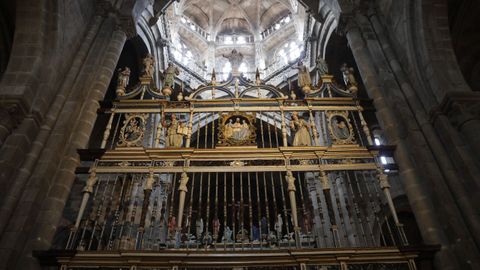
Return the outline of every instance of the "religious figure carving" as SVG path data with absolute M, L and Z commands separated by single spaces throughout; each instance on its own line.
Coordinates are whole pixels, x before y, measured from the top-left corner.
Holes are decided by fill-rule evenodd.
M 226 226 L 224 230 L 224 235 L 222 239 L 223 242 L 232 242 L 232 230 L 228 227 L 230 226 Z
M 162 121 L 162 126 L 166 128 L 167 128 L 167 135 L 166 146 L 169 147 L 181 147 L 183 143 L 183 136 L 186 135 L 186 128 L 185 124 L 177 120 L 175 114 L 171 114 L 171 120 L 169 124 L 166 123 L 166 121 Z
M 246 145 L 255 144 L 255 127 L 253 126 L 254 116 L 248 114 L 238 113 L 240 114 L 235 114 L 225 114 L 223 117 L 219 127 L 220 134 L 219 135 L 219 143 L 222 145 Z
M 147 54 L 147 56 L 143 59 L 144 71 L 144 76 L 150 77 L 153 78 L 155 61 L 152 55 L 151 54 Z
M 228 59 L 230 63 L 232 68 L 232 72 L 234 73 L 238 72 L 238 68 L 239 68 L 241 64 L 244 56 L 235 49 L 233 49 L 229 55 L 222 54 L 222 56 Z
M 316 64 L 315 68 L 317 72 L 318 75 L 320 76 L 328 74 L 329 71 L 328 66 L 326 60 L 319 56 L 316 59 Z
M 170 62 L 169 62 L 168 66 L 163 73 L 164 82 L 163 84 L 163 88 L 168 88 L 172 89 L 174 88 L 175 80 L 176 76 L 180 74 L 180 72 L 178 68 Z
M 261 226 L 262 238 L 265 238 L 268 233 L 268 231 L 269 231 L 267 218 L 264 215 L 261 219 Z
M 338 117 L 333 117 L 332 120 L 332 127 L 334 136 L 339 139 L 343 140 L 347 139 L 350 135 L 350 132 L 348 126 L 342 118 Z
M 298 117 L 298 112 L 294 112 L 292 115 L 292 119 L 290 122 L 290 127 L 292 131 L 296 131 L 294 137 L 293 142 L 293 146 L 311 146 L 311 138 L 308 130 L 309 124 L 304 120 Z
M 254 225 L 252 227 L 252 235 L 253 239 L 251 240 L 255 241 L 259 241 L 260 239 L 260 232 L 258 227 Z
M 236 122 L 231 125 L 231 130 L 232 134 L 231 137 L 236 140 L 244 140 L 248 138 L 250 134 L 249 126 L 248 125 L 243 118 L 240 122 L 240 118 L 236 118 Z
M 134 146 L 141 146 L 143 140 L 145 127 L 145 123 L 148 115 L 140 114 L 126 114 L 126 118 L 123 122 L 124 124 L 120 131 L 118 146 L 125 146 L 129 147 Z
M 277 239 L 281 239 L 282 235 L 283 220 L 280 214 L 278 214 L 276 220 L 275 225 L 274 225 L 277 236 Z
M 167 225 L 165 221 L 164 215 L 162 214 L 160 218 L 159 226 L 160 228 L 160 233 L 159 237 L 160 241 L 161 244 L 165 244 L 166 240 L 167 230 Z
M 303 218 L 304 232 L 307 234 L 311 232 L 312 226 L 312 220 L 309 212 L 308 211 L 304 213 Z
M 356 94 L 356 93 L 358 90 L 357 86 L 358 86 L 354 73 L 355 71 L 353 67 L 348 67 L 346 63 L 344 63 L 341 68 L 341 71 L 343 75 L 343 79 L 346 86 L 348 90 L 354 94 Z
M 196 220 L 196 235 L 198 240 L 200 240 L 203 233 L 204 227 L 203 219 L 201 218 L 200 218 Z
M 118 73 L 117 86 L 116 92 L 117 96 L 124 96 L 125 94 L 125 90 L 129 82 L 130 73 L 131 73 L 129 68 L 127 67 L 125 67 L 123 71 L 120 69 L 118 69 Z
M 215 216 L 212 222 L 212 225 L 213 237 L 215 241 L 218 237 L 220 229 L 220 222 L 217 216 L 215 214 Z
M 176 224 L 176 220 L 175 216 L 172 216 L 170 219 L 170 220 L 168 224 L 168 231 L 171 239 L 173 239 L 175 235 Z
M 302 90 L 305 93 L 309 93 L 311 90 L 311 84 L 312 84 L 309 70 L 308 69 L 302 62 L 298 62 L 298 65 L 295 67 L 293 68 L 298 69 L 298 85 Z

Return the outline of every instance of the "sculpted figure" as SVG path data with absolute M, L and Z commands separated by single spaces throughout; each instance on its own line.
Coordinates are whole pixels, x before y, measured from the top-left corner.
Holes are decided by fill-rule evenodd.
M 123 87 L 121 88 L 126 88 L 129 82 L 130 73 L 131 73 L 129 68 L 127 67 L 125 67 L 123 71 L 120 69 L 118 69 L 118 73 L 117 88 Z
M 310 146 L 311 144 L 311 138 L 308 129 L 309 124 L 304 120 L 299 118 L 297 112 L 294 112 L 292 116 L 292 120 L 290 122 L 290 127 L 292 131 L 296 131 L 294 137 L 293 142 L 293 146 Z
M 320 76 L 324 75 L 329 73 L 327 62 L 322 57 L 318 56 L 316 59 L 316 64 L 315 68 L 319 76 Z
M 229 119 L 227 124 L 225 126 L 224 131 L 224 135 L 227 140 L 229 138 L 232 137 L 233 133 L 233 124 L 232 119 Z
M 239 68 L 241 64 L 244 56 L 235 49 L 233 49 L 231 53 L 227 55 L 222 54 L 222 56 L 228 59 L 231 65 L 233 73 L 234 72 L 238 72 L 238 68 Z
M 341 69 L 343 76 L 344 82 L 347 88 L 349 88 L 349 89 L 358 85 L 354 75 L 354 71 L 355 71 L 353 67 L 348 67 L 346 63 L 344 63 L 341 68 Z
M 170 220 L 168 224 L 168 231 L 171 238 L 173 238 L 175 236 L 176 220 L 175 216 L 172 216 L 170 219 Z
M 222 240 L 225 242 L 232 242 L 232 230 L 228 227 L 230 226 L 226 226 L 224 230 L 224 235 Z
M 170 62 L 168 65 L 167 69 L 165 70 L 163 74 L 164 78 L 164 83 L 163 87 L 166 88 L 168 87 L 169 88 L 173 89 L 175 81 L 176 76 L 180 74 L 180 73 L 179 69 Z
M 298 69 L 298 86 L 302 88 L 308 86 L 308 87 L 311 86 L 311 79 L 309 71 L 307 67 L 301 62 L 299 62 L 297 66 L 294 68 Z
M 144 75 L 153 78 L 154 71 L 154 67 L 155 61 L 152 55 L 151 54 L 147 54 L 147 56 L 143 59 L 144 71 Z
M 275 230 L 277 234 L 277 238 L 280 239 L 281 239 L 282 234 L 283 220 L 280 214 L 278 214 L 277 217 L 276 221 L 274 227 L 275 225 Z
M 220 222 L 217 216 L 215 216 L 212 222 L 213 234 L 213 238 L 216 240 L 219 234 L 220 226 Z
M 342 118 L 337 119 L 335 116 L 332 120 L 332 127 L 334 136 L 338 138 L 339 139 L 346 139 L 350 136 L 350 132 L 348 127 L 344 120 L 340 119 Z
M 179 122 L 176 118 L 176 114 L 172 114 L 170 124 L 167 124 L 166 121 L 162 121 L 162 126 L 166 128 L 167 128 L 167 135 L 166 146 L 169 147 L 181 147 L 183 143 L 183 138 L 184 134 L 183 133 L 184 127 L 183 123 Z
M 202 233 L 203 235 L 204 225 L 203 220 L 204 219 L 200 218 L 196 220 L 196 233 L 197 239 L 201 239 Z

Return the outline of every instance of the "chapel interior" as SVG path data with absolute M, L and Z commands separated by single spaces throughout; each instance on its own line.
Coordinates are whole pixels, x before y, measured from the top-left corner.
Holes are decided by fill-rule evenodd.
M 0 269 L 115 270 L 206 269 L 315 270 L 480 270 L 480 16 L 480 1 L 473 0 L 41 0 L 0 0 Z

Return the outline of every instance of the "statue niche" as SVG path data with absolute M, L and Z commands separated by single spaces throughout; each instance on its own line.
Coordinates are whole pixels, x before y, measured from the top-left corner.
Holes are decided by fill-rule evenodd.
M 253 115 L 242 113 L 231 113 L 227 114 L 223 114 L 219 120 L 219 146 L 256 146 L 256 130 L 254 125 L 255 121 L 255 116 Z

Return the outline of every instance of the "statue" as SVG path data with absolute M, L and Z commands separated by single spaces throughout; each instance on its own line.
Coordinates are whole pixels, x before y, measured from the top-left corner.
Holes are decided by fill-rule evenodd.
M 354 94 L 358 91 L 358 85 L 354 75 L 354 71 L 355 71 L 353 67 L 348 67 L 346 63 L 344 63 L 341 68 L 342 73 L 344 82 L 348 90 Z
M 224 235 L 222 239 L 223 242 L 232 242 L 232 233 L 233 233 L 231 229 L 230 230 L 229 226 L 226 226 L 224 230 Z
M 293 146 L 311 146 L 311 138 L 308 130 L 309 124 L 304 120 L 299 118 L 298 116 L 298 112 L 294 112 L 292 115 L 292 119 L 290 122 L 290 127 L 292 131 L 296 131 L 294 137 L 293 142 Z
M 215 214 L 215 216 L 212 222 L 213 233 L 213 237 L 216 242 L 217 239 L 219 234 L 220 226 L 220 222 L 217 216 Z
M 305 93 L 309 93 L 311 89 L 311 80 L 310 73 L 308 69 L 302 62 L 298 62 L 298 65 L 295 67 L 294 68 L 298 69 L 298 85 L 302 90 Z
M 319 76 L 325 75 L 329 73 L 328 66 L 326 60 L 319 56 L 316 59 L 316 64 L 315 68 Z
M 154 71 L 154 67 L 155 61 L 152 55 L 151 54 L 147 54 L 147 55 L 143 60 L 144 70 L 144 74 L 142 75 L 153 78 Z
M 303 221 L 304 229 L 306 234 L 310 233 L 312 228 L 312 221 L 310 215 L 310 214 L 308 211 L 304 213 L 303 217 Z
M 162 120 L 162 126 L 166 128 L 167 128 L 167 135 L 166 146 L 169 147 L 181 147 L 183 143 L 183 136 L 187 134 L 185 134 L 186 129 L 185 124 L 178 121 L 175 114 L 171 114 L 171 120 L 169 125 L 167 125 L 166 121 Z
M 164 215 L 162 214 L 160 218 L 159 226 L 160 228 L 160 237 L 159 235 L 160 244 L 165 244 L 166 240 L 167 230 L 167 225 L 165 221 Z
M 231 53 L 227 55 L 222 54 L 222 56 L 228 59 L 231 65 L 233 74 L 234 73 L 237 73 L 239 68 L 241 64 L 244 56 L 235 49 L 233 49 Z
M 254 225 L 252 227 L 252 233 L 253 239 L 251 240 L 255 241 L 259 241 L 260 239 L 260 232 L 258 227 Z
M 196 220 L 196 235 L 198 240 L 200 240 L 204 229 L 204 225 L 203 220 L 204 219 L 200 218 Z
M 283 220 L 280 214 L 278 214 L 277 217 L 276 221 L 274 227 L 275 225 L 275 230 L 277 234 L 277 239 L 281 239 L 282 235 Z
M 344 120 L 340 118 L 336 117 L 333 117 L 332 120 L 332 129 L 333 135 L 337 138 L 341 140 L 345 140 L 346 139 L 350 136 L 350 132 L 348 126 Z
M 167 88 L 173 89 L 174 88 L 175 80 L 176 76 L 180 74 L 180 73 L 179 69 L 170 62 L 169 62 L 168 66 L 163 73 L 164 83 L 163 82 L 163 87 L 164 89 Z
M 129 82 L 130 73 L 130 69 L 127 67 L 125 67 L 123 71 L 120 69 L 118 69 L 117 89 L 116 92 L 117 96 L 121 96 L 125 95 L 125 90 Z
M 268 232 L 269 231 L 267 218 L 264 215 L 261 219 L 261 228 L 260 226 L 262 234 L 262 235 L 266 235 Z
M 175 235 L 176 223 L 176 219 L 173 215 L 170 219 L 169 223 L 168 224 L 168 232 L 170 236 L 170 238 L 172 238 L 173 239 Z
M 226 139 L 232 138 L 233 139 L 238 141 L 242 141 L 248 139 L 250 135 L 250 128 L 246 121 L 243 118 L 241 121 L 239 117 L 237 117 L 234 124 L 232 119 L 230 118 L 227 124 L 225 125 L 224 130 L 224 135 Z

